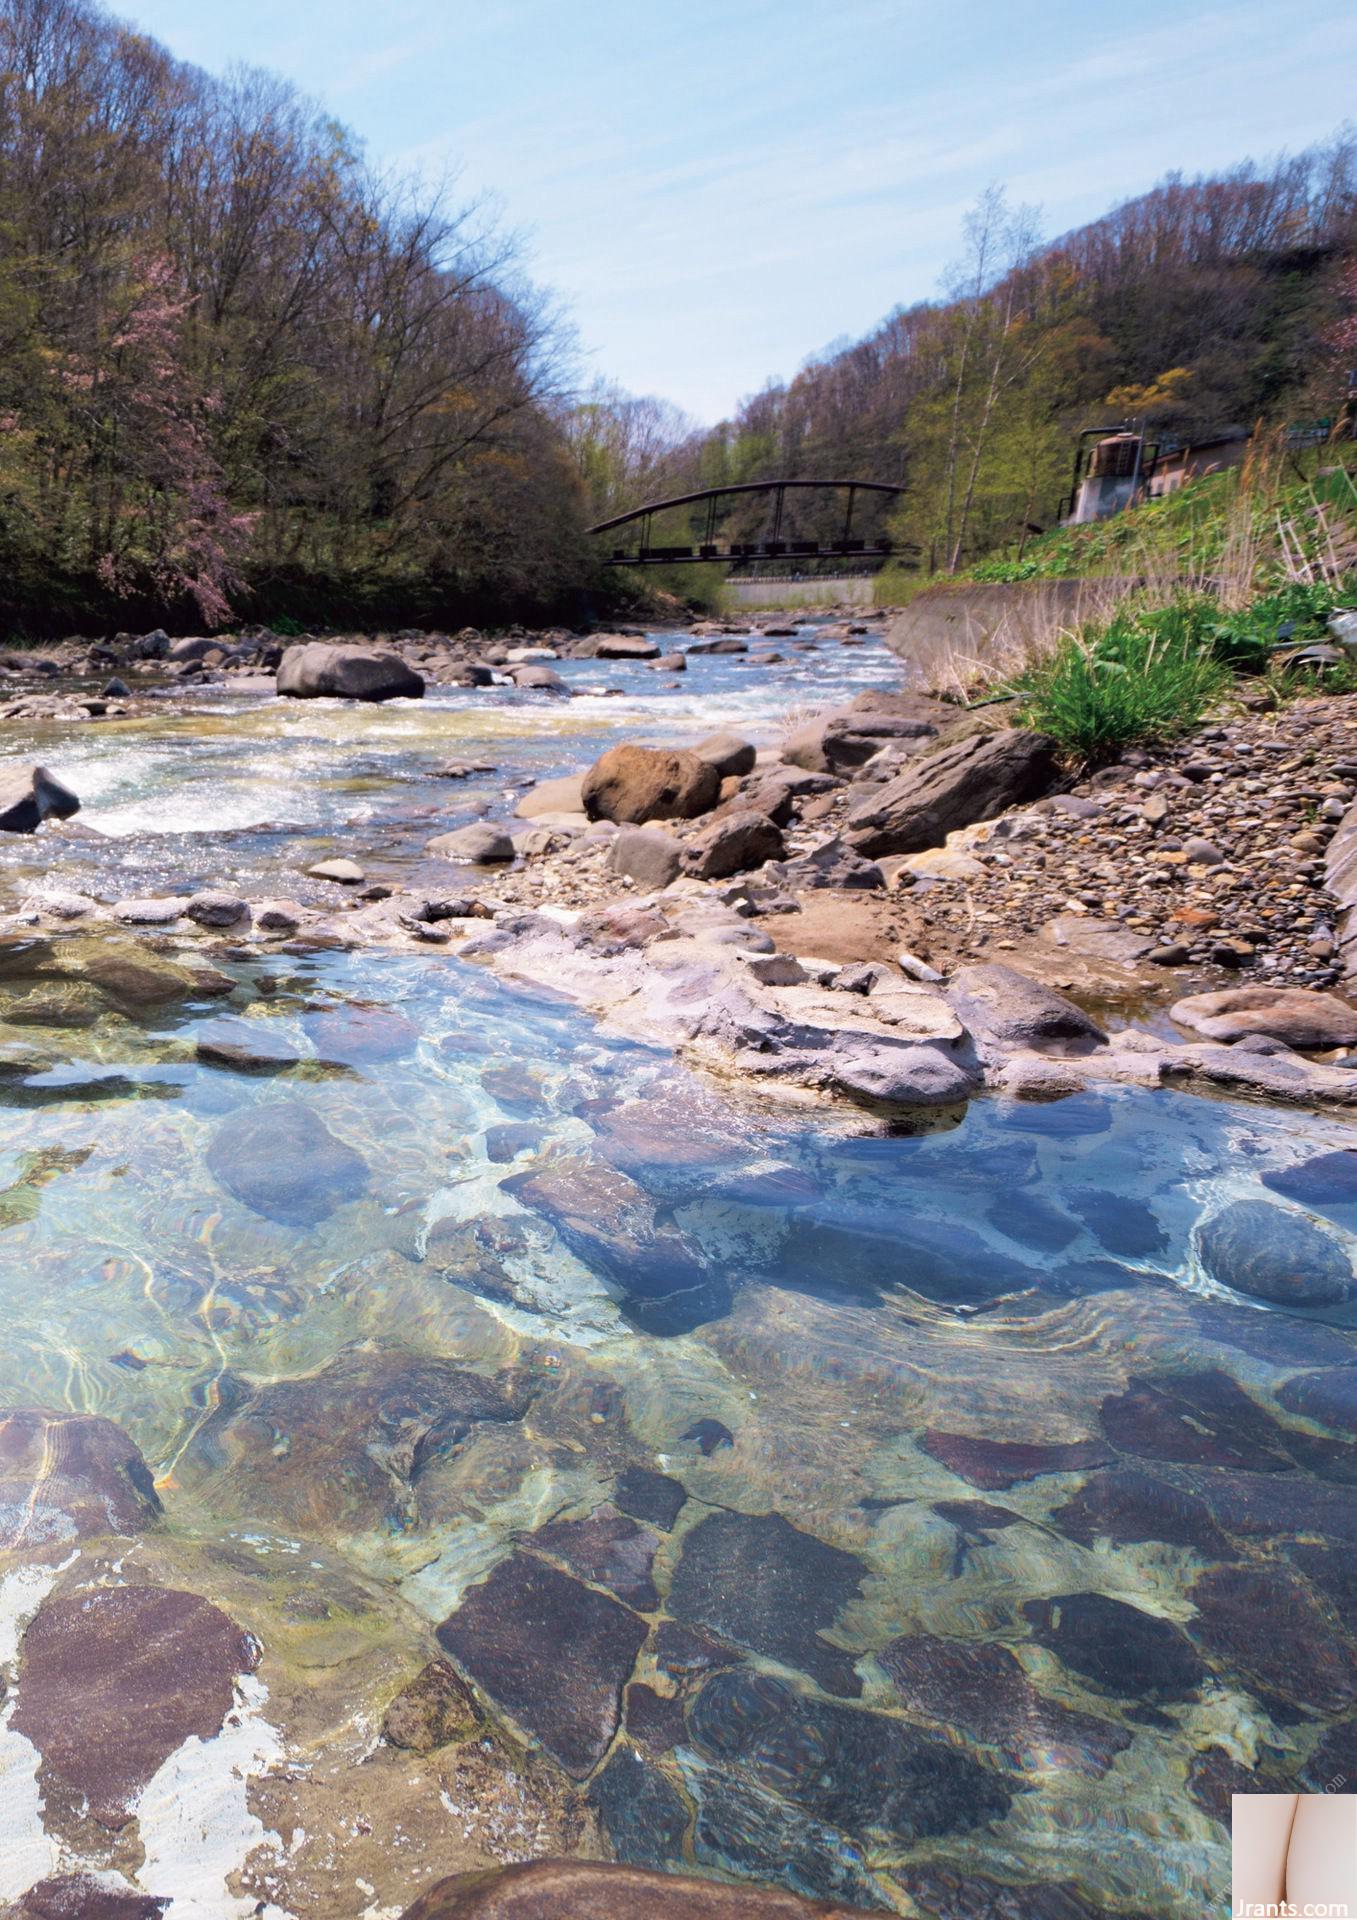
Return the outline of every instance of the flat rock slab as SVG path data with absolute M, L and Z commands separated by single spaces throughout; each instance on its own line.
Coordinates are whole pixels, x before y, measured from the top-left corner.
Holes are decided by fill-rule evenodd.
M 859 852 L 875 857 L 890 854 L 909 854 L 943 846 L 949 833 L 1041 796 L 1058 778 L 1055 743 L 1045 736 L 1021 728 L 992 733 L 973 733 L 945 745 L 910 764 L 901 774 L 854 804 L 846 820 L 849 840 Z
M 126 1890 L 77 1872 L 42 1881 L 25 1892 L 16 1910 L 20 1920 L 158 1920 L 171 1903 L 167 1899 Z
M 647 1626 L 631 1609 L 520 1550 L 498 1565 L 486 1581 L 468 1591 L 459 1609 L 438 1628 L 439 1643 L 477 1683 L 576 1778 L 586 1777 L 606 1753 L 619 1724 L 622 1690 L 647 1636 Z
M 1112 1453 L 1104 1444 L 1090 1440 L 1062 1443 L 1007 1442 L 931 1428 L 922 1436 L 922 1449 L 972 1485 L 985 1490 L 1003 1490 L 1046 1474 L 1080 1471 L 1110 1464 Z
M 151 1474 L 139 1450 L 113 1421 L 100 1417 L 34 1409 L 0 1411 L 0 1550 L 30 1549 L 106 1535 L 133 1537 L 158 1517 L 160 1509 Z
M 237 1677 L 252 1671 L 258 1659 L 257 1645 L 224 1612 L 195 1594 L 156 1587 L 117 1587 L 65 1594 L 45 1601 L 23 1636 L 17 1706 L 11 1723 L 38 1749 L 49 1793 L 54 1782 L 87 1801 L 94 1819 L 112 1829 L 125 1824 L 134 1797 L 172 1753 L 193 1735 L 207 1741 L 219 1732 L 234 1702 Z
M 557 1521 L 537 1530 L 531 1537 L 531 1547 L 563 1563 L 591 1583 L 606 1588 L 627 1604 L 647 1611 L 659 1606 L 659 1596 L 650 1575 L 659 1536 L 606 1503 L 586 1519 Z
M 422 1894 L 401 1920 L 844 1920 L 865 1910 L 810 1900 L 782 1890 L 738 1886 L 608 1863 L 548 1860 L 448 1878 Z
M 843 1695 L 860 1695 L 862 1685 L 853 1670 L 853 1656 L 821 1638 L 822 1630 L 831 1627 L 842 1608 L 857 1597 L 866 1568 L 854 1556 L 792 1526 L 783 1516 L 718 1513 L 699 1523 L 685 1537 L 669 1595 L 669 1611 L 680 1621 L 707 1627 L 735 1643 L 810 1673 L 826 1690 Z
M 1106 1772 L 1118 1752 L 1131 1745 L 1131 1734 L 1115 1723 L 1067 1707 L 1039 1692 L 1010 1648 L 995 1644 L 944 1639 L 924 1633 L 895 1640 L 877 1656 L 910 1713 L 933 1721 L 944 1730 L 962 1729 L 979 1742 L 997 1748 L 1016 1765 L 1059 1768 L 1096 1776 Z
M 1305 989 L 1246 986 L 1184 997 L 1172 1006 L 1169 1016 L 1178 1024 L 1215 1041 L 1226 1042 L 1257 1035 L 1276 1039 L 1299 1049 L 1317 1050 L 1357 1044 L 1357 1009 L 1337 995 Z
M 1306 1582 L 1286 1568 L 1241 1565 L 1212 1568 L 1198 1580 L 1190 1593 L 1198 1611 L 1191 1632 L 1210 1658 L 1243 1676 L 1254 1687 L 1326 1714 L 1350 1708 L 1357 1695 L 1357 1654 L 1347 1636 L 1337 1631 Z
M 311 1109 L 300 1101 L 254 1104 L 231 1115 L 216 1132 L 207 1151 L 207 1165 L 219 1184 L 251 1211 L 284 1224 L 300 1226 L 316 1225 L 346 1201 L 355 1198 L 367 1188 L 368 1168 L 362 1156 L 335 1137 Z
M 1138 1702 L 1148 1695 L 1177 1700 L 1193 1694 L 1206 1676 L 1202 1660 L 1183 1631 L 1172 1622 L 1101 1593 L 1085 1592 L 1026 1602 L 1022 1611 L 1033 1627 L 1033 1637 L 1096 1688 Z

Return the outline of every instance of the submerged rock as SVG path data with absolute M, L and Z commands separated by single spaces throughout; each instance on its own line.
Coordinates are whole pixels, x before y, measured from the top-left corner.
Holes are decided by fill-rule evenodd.
M 346 1065 L 359 1066 L 407 1057 L 417 1049 L 420 1041 L 419 1028 L 395 1007 L 374 1006 L 356 1002 L 338 1005 L 304 1019 L 303 1024 L 322 1059 Z
M 387 1744 L 421 1754 L 473 1736 L 483 1723 L 483 1716 L 471 1689 L 446 1660 L 433 1660 L 392 1699 L 383 1718 L 382 1731 Z
M 1204 1677 L 1203 1663 L 1184 1632 L 1173 1623 L 1101 1593 L 1085 1592 L 1026 1602 L 1022 1611 L 1033 1627 L 1033 1637 L 1057 1655 L 1064 1664 L 1101 1689 L 1134 1701 L 1150 1695 L 1173 1700 L 1194 1693 Z
M 555 1521 L 533 1533 L 525 1544 L 561 1562 L 594 1585 L 605 1587 L 627 1604 L 648 1612 L 659 1605 L 659 1596 L 650 1573 L 659 1542 L 657 1534 L 605 1503 L 586 1519 Z
M 44 767 L 36 764 L 22 769 L 8 769 L 0 773 L 0 832 L 32 834 L 46 818 L 67 819 L 79 811 L 80 803 L 76 795 Z
M 1318 1155 L 1292 1166 L 1267 1172 L 1262 1175 L 1263 1184 L 1271 1190 L 1316 1211 L 1330 1213 L 1336 1208 L 1357 1210 L 1357 1148 L 1336 1150 Z
M 379 701 L 400 697 L 421 697 L 425 689 L 425 680 L 394 653 L 376 648 L 315 642 L 288 647 L 277 669 L 276 690 L 279 695 L 299 698 L 326 697 Z
M 1155 1378 L 1132 1377 L 1123 1393 L 1104 1397 L 1100 1420 L 1109 1440 L 1125 1453 L 1182 1464 L 1280 1471 L 1292 1465 L 1283 1448 L 1284 1436 L 1276 1422 L 1226 1373 L 1217 1368 Z
M 366 1190 L 370 1171 L 361 1155 L 334 1136 L 310 1107 L 300 1101 L 273 1101 L 244 1107 L 227 1118 L 212 1139 L 206 1155 L 208 1168 L 221 1186 L 244 1205 L 264 1217 L 293 1226 L 314 1226 Z
M 11 1722 L 41 1753 L 44 1776 L 87 1801 L 94 1820 L 113 1829 L 126 1823 L 135 1797 L 168 1757 L 192 1735 L 206 1741 L 217 1735 L 235 1702 L 236 1680 L 257 1665 L 258 1647 L 224 1612 L 195 1594 L 151 1586 L 123 1586 L 72 1592 L 45 1600 L 23 1636 L 17 1706 Z
M 856 1696 L 862 1689 L 853 1667 L 853 1655 L 830 1645 L 821 1635 L 856 1596 L 866 1569 L 854 1556 L 797 1529 L 779 1514 L 715 1513 L 684 1535 L 682 1554 L 672 1580 L 667 1609 L 677 1620 L 708 1627 L 732 1642 L 810 1673 L 829 1692 Z
M 711 810 L 719 798 L 721 777 L 716 768 L 688 750 L 671 751 L 627 744 L 611 748 L 587 771 L 581 788 L 584 807 L 589 819 L 638 824 L 661 818 L 691 818 Z
M 1283 1305 L 1309 1307 L 1341 1304 L 1357 1295 L 1357 1282 L 1351 1258 L 1339 1242 L 1294 1210 L 1261 1201 L 1235 1201 L 1198 1227 L 1197 1240 L 1202 1267 L 1213 1280 L 1251 1296 Z
M 1051 1514 L 1051 1524 L 1087 1547 L 1102 1537 L 1117 1545 L 1156 1541 L 1192 1548 L 1208 1559 L 1225 1558 L 1231 1549 L 1203 1499 L 1135 1467 L 1114 1467 L 1093 1472 L 1073 1496 Z
M 25 1408 L 0 1411 L 0 1550 L 33 1549 L 103 1535 L 135 1536 L 158 1517 L 161 1509 L 150 1472 L 138 1448 L 113 1421 L 98 1416 Z
M 614 1495 L 615 1503 L 623 1512 L 666 1531 L 670 1530 L 687 1498 L 686 1491 L 680 1482 L 670 1476 L 639 1467 L 629 1467 L 619 1476 Z
M 683 1844 L 692 1817 L 688 1805 L 665 1776 L 633 1750 L 621 1744 L 590 1786 L 588 1798 L 600 1817 L 617 1859 L 627 1864 L 658 1867 L 683 1859 Z
M 532 1554 L 516 1551 L 466 1594 L 459 1607 L 438 1629 L 438 1640 L 475 1682 L 578 1779 L 588 1775 L 607 1751 L 619 1724 L 621 1693 L 647 1635 L 646 1623 L 621 1603 L 552 1568 Z
M 15 1911 L 18 1920 L 157 1920 L 171 1904 L 168 1897 L 156 1897 L 136 1892 L 122 1883 L 112 1883 L 103 1875 L 97 1880 L 82 1872 L 42 1881 L 27 1890 Z
M 1326 1714 L 1349 1709 L 1357 1695 L 1357 1653 L 1345 1635 L 1337 1632 L 1305 1581 L 1284 1567 L 1239 1565 L 1213 1568 L 1199 1578 L 1189 1595 L 1198 1609 L 1190 1631 L 1210 1656 L 1241 1675 L 1253 1686 Z
M 687 1714 L 693 1744 L 709 1761 L 731 1764 L 826 1824 L 857 1836 L 880 1835 L 906 1842 L 969 1829 L 1003 1817 L 1013 1798 L 1012 1786 L 1000 1773 L 946 1743 L 886 1715 L 822 1701 L 773 1676 L 744 1668 L 711 1677 Z
M 970 1484 L 987 1491 L 1006 1490 L 1022 1482 L 1047 1474 L 1064 1473 L 1107 1465 L 1111 1458 L 1108 1448 L 1092 1440 L 1058 1443 L 1036 1443 L 1001 1441 L 929 1427 L 920 1443 L 924 1450 Z
M 999 1644 L 943 1639 L 923 1632 L 894 1641 L 876 1656 L 910 1713 L 930 1719 L 945 1730 L 960 1729 L 981 1743 L 998 1748 L 1018 1766 L 1080 1771 L 1092 1775 L 1104 1774 L 1117 1754 L 1131 1744 L 1131 1735 L 1114 1723 L 1069 1708 L 1044 1695 L 1028 1677 L 1014 1652 Z

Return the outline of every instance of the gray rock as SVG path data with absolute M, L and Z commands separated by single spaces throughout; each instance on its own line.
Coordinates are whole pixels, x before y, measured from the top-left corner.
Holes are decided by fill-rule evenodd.
M 368 1185 L 368 1166 L 358 1153 L 333 1135 L 310 1106 L 298 1101 L 255 1102 L 232 1113 L 221 1126 L 208 1147 L 207 1164 L 217 1182 L 252 1212 L 292 1226 L 316 1226 L 345 1201 L 358 1197 Z
M 569 689 L 562 677 L 547 665 L 527 664 L 509 668 L 509 675 L 515 686 L 522 690 L 540 691 L 560 695 L 569 695 Z
M 661 650 L 657 643 L 644 636 L 619 633 L 606 633 L 594 637 L 587 645 L 587 652 L 598 659 L 628 659 L 652 661 L 658 658 Z
M 995 963 L 984 963 L 960 968 L 953 977 L 946 997 L 957 1017 L 982 1047 L 1070 1053 L 1085 1052 L 1105 1044 L 1108 1036 L 1076 1003 L 1011 967 Z
M 48 817 L 67 819 L 79 811 L 80 803 L 77 796 L 43 766 L 35 764 L 26 767 L 9 769 L 0 774 L 0 832 L 31 834 Z
M 924 696 L 897 696 L 897 701 L 910 700 L 914 710 L 888 712 L 854 709 L 834 711 L 798 730 L 783 746 L 783 760 L 811 772 L 843 774 L 862 766 L 889 743 L 920 747 L 935 739 L 948 717 L 944 708 Z
M 183 897 L 137 897 L 117 902 L 112 909 L 113 917 L 127 924 L 153 926 L 171 924 L 183 916 L 187 902 Z
M 515 809 L 516 815 L 521 818 L 536 818 L 546 814 L 583 811 L 582 775 L 570 775 L 539 782 L 520 799 Z
M 980 1090 L 981 1076 L 949 1050 L 945 1044 L 893 1042 L 849 1029 L 836 1035 L 830 1058 L 830 1080 L 835 1089 L 852 1097 L 890 1105 L 947 1106 L 963 1103 Z
M 1198 1251 L 1202 1266 L 1211 1279 L 1251 1296 L 1286 1306 L 1311 1307 L 1338 1305 L 1355 1297 L 1357 1290 L 1351 1259 L 1337 1240 L 1312 1223 L 1303 1213 L 1265 1201 L 1238 1201 L 1225 1208 L 1198 1228 Z
M 834 836 L 784 864 L 778 877 L 795 890 L 812 890 L 830 887 L 859 891 L 884 889 L 886 882 L 882 868 L 845 845 L 840 837 Z
M 682 863 L 682 851 L 679 844 L 671 835 L 655 829 L 627 827 L 618 833 L 611 846 L 608 862 L 611 871 L 633 881 L 647 891 L 662 890 L 678 877 Z
M 753 771 L 757 760 L 757 752 L 752 743 L 731 733 L 716 733 L 699 742 L 691 749 L 698 757 L 714 767 L 722 778 L 745 775 Z
M 995 817 L 1009 807 L 1040 797 L 1059 777 L 1053 740 L 1023 728 L 990 734 L 974 733 L 928 754 L 850 808 L 846 826 L 851 845 L 867 855 L 905 854 L 943 845 L 950 831 Z
M 331 697 L 377 701 L 400 697 L 421 697 L 425 689 L 424 679 L 395 654 L 378 648 L 310 642 L 287 649 L 275 674 L 277 694 L 296 698 Z
M 687 662 L 686 655 L 682 653 L 671 653 L 662 656 L 650 662 L 651 669 L 655 671 L 672 672 L 687 672 Z
M 686 650 L 689 655 L 727 655 L 744 654 L 748 652 L 748 645 L 744 640 L 733 637 L 722 637 L 711 639 L 700 639 L 691 641 Z
M 363 869 L 351 859 L 341 857 L 320 861 L 306 870 L 310 877 L 328 880 L 343 885 L 358 885 L 363 883 L 366 877 Z
M 250 920 L 250 909 L 246 900 L 223 891 L 206 890 L 193 894 L 183 905 L 183 912 L 200 926 L 214 928 L 233 927 Z
M 260 903 L 254 910 L 254 924 L 259 930 L 267 932 L 289 933 L 297 930 L 304 916 L 303 909 L 295 902 L 284 899 L 271 899 Z
M 511 862 L 515 856 L 515 843 L 504 828 L 487 822 L 470 825 L 439 836 L 427 843 L 427 851 L 438 856 L 474 864 L 497 864 Z
M 768 860 L 781 860 L 786 850 L 781 830 L 766 816 L 753 810 L 741 810 L 715 821 L 687 843 L 682 857 L 685 871 L 700 879 L 718 879 L 764 865 Z

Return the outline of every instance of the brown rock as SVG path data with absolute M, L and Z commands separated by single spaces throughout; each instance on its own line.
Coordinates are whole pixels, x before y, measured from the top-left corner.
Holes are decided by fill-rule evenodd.
M 574 1861 L 545 1861 L 448 1878 L 422 1894 L 401 1920 L 847 1920 L 861 1910 L 809 1900 L 782 1890 L 736 1886 L 609 1863 Z
M 383 1720 L 383 1736 L 390 1745 L 423 1754 L 472 1736 L 482 1723 L 481 1712 L 470 1687 L 446 1660 L 433 1660 L 390 1702 Z
M 715 821 L 687 843 L 683 855 L 683 866 L 688 873 L 700 879 L 718 879 L 761 866 L 768 861 L 784 858 L 786 847 L 781 830 L 765 814 L 744 808 Z
M 158 1516 L 161 1506 L 142 1454 L 115 1423 L 102 1417 L 33 1409 L 17 1409 L 0 1412 L 0 1549 L 32 1548 L 105 1535 L 135 1536 Z
M 1188 996 L 1170 1008 L 1173 1021 L 1217 1042 L 1230 1042 L 1246 1036 L 1262 1035 L 1301 1049 L 1324 1049 L 1357 1043 L 1357 1010 L 1335 994 L 1302 989 L 1258 985 Z
M 591 819 L 608 819 L 620 823 L 642 824 L 653 819 L 695 817 L 710 810 L 718 801 L 721 777 L 717 769 L 690 752 L 663 750 L 628 744 L 609 749 L 588 771 L 581 786 L 584 809 Z
M 17 1706 L 11 1722 L 41 1753 L 43 1778 L 86 1800 L 96 1821 L 114 1829 L 124 1824 L 134 1796 L 188 1737 L 214 1738 L 234 1704 L 236 1679 L 257 1665 L 258 1647 L 224 1612 L 195 1594 L 161 1588 L 129 1586 L 70 1592 L 44 1602 L 23 1637 Z

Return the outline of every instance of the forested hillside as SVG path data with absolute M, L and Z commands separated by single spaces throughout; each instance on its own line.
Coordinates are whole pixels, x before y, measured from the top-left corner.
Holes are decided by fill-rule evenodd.
M 0 618 L 34 627 L 172 617 L 207 625 L 249 609 L 314 616 L 544 610 L 582 575 L 580 494 L 553 399 L 553 326 L 543 303 L 519 281 L 513 257 L 472 209 L 451 207 L 377 179 L 345 130 L 281 82 L 254 71 L 214 80 L 78 0 L 2 0 L 0 29 Z
M 909 494 L 892 532 L 917 548 L 922 566 L 951 571 L 1052 521 L 1068 488 L 1077 434 L 1089 425 L 1143 422 L 1156 438 L 1191 440 L 1233 427 L 1340 418 L 1357 352 L 1357 135 L 1348 129 L 1329 143 L 1261 170 L 1248 163 L 1221 177 L 1188 181 L 1176 176 L 1054 243 L 1039 240 L 1036 216 L 992 190 L 971 213 L 945 298 L 896 311 L 871 335 L 810 362 L 787 384 L 771 384 L 710 433 L 693 433 L 649 403 L 597 395 L 590 478 L 599 507 L 653 494 L 660 479 L 703 486 L 768 476 L 848 475 L 907 484 Z M 842 507 L 826 499 L 819 524 L 802 500 L 800 532 L 828 536 Z M 749 504 L 737 537 L 756 537 L 760 503 Z

